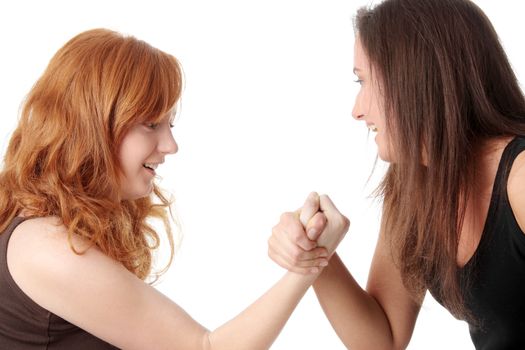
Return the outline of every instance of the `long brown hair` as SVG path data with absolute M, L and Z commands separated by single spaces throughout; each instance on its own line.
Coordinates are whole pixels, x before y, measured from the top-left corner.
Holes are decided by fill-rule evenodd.
M 170 265 L 173 255 L 173 239 L 167 213 L 170 202 L 155 184 L 152 196 L 133 200 L 122 200 L 119 193 L 121 173 L 117 151 L 125 133 L 137 123 L 156 122 L 168 114 L 180 98 L 182 83 L 181 69 L 175 58 L 135 38 L 104 29 L 94 29 L 80 34 L 70 40 L 54 55 L 44 73 L 32 88 L 24 103 L 19 123 L 10 140 L 4 162 L 4 168 L 0 174 L 0 233 L 22 209 L 27 209 L 33 217 L 58 216 L 67 229 L 71 248 L 79 254 L 71 242 L 72 235 L 80 235 L 143 280 L 150 274 L 152 267 L 152 251 L 159 246 L 160 238 L 147 218 L 159 218 L 166 228 L 170 247 Z
M 380 82 L 387 125 L 396 159 L 390 166 L 378 190 L 383 199 L 383 229 L 391 237 L 393 255 L 400 268 L 405 286 L 414 293 L 420 293 L 430 288 L 456 317 L 470 318 L 459 283 L 457 260 L 459 235 L 468 199 L 472 189 L 475 152 L 483 140 L 492 137 L 525 134 L 525 99 L 495 31 L 488 18 L 475 4 L 467 0 L 387 0 L 374 7 L 359 9 L 355 23 L 357 34 Z

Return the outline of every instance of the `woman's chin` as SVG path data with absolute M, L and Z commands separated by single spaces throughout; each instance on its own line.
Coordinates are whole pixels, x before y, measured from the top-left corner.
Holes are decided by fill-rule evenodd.
M 383 148 L 378 145 L 378 155 L 381 160 L 385 162 L 392 163 L 393 161 L 393 160 L 390 154 L 389 150 Z

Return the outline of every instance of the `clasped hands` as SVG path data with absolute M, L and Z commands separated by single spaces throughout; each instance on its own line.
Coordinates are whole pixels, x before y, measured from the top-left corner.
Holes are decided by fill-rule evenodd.
M 268 241 L 268 255 L 272 260 L 285 269 L 302 274 L 318 273 L 323 267 L 328 265 L 328 261 L 345 235 L 349 228 L 350 222 L 345 216 L 341 214 L 327 195 L 319 195 L 313 191 L 307 198 L 302 208 L 294 212 L 286 212 L 281 215 L 279 223 L 273 227 L 271 236 Z

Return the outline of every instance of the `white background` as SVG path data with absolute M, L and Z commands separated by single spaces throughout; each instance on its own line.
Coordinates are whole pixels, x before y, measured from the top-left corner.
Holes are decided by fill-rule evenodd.
M 97 27 L 105 27 L 136 36 L 178 57 L 184 69 L 186 82 L 181 112 L 174 131 L 181 150 L 161 168 L 163 187 L 174 193 L 184 238 L 173 265 L 157 287 L 183 307 L 197 320 L 210 329 L 217 327 L 245 308 L 281 277 L 284 272 L 267 258 L 267 239 L 281 212 L 296 209 L 311 190 L 330 194 L 337 205 L 351 220 L 352 226 L 338 252 L 359 282 L 364 286 L 377 234 L 379 216 L 378 205 L 368 197 L 385 167 L 379 163 L 370 182 L 366 184 L 373 167 L 376 151 L 372 135 L 368 138 L 366 128 L 351 118 L 351 111 L 358 86 L 353 81 L 353 39 L 352 18 L 358 8 L 368 1 L 311 0 L 221 1 L 204 0 L 144 1 L 26 1 L 0 2 L 0 150 L 4 153 L 9 136 L 16 124 L 20 103 L 57 49 L 78 32 Z M 271 349 L 344 349 L 322 312 L 313 293 L 309 291 Z M 417 323 L 410 349 L 472 349 L 466 325 L 455 320 L 428 296 Z M 519 1 L 478 1 L 497 29 L 520 81 L 525 81 L 525 52 L 522 45 L 523 17 Z

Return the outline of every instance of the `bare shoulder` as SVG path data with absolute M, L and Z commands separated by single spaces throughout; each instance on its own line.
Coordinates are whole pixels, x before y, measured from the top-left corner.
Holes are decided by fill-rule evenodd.
M 522 152 L 516 157 L 509 175 L 507 186 L 507 190 L 509 201 L 517 221 L 522 231 L 525 232 L 525 151 Z
M 13 279 L 21 289 L 41 306 L 48 309 L 51 305 L 47 304 L 54 292 L 68 290 L 79 283 L 78 277 L 90 272 L 91 266 L 117 264 L 95 247 L 90 248 L 82 255 L 76 254 L 71 248 L 67 230 L 58 217 L 46 217 L 44 218 L 31 218 L 19 224 L 13 232 L 8 245 L 7 258 L 8 266 Z M 78 236 L 72 235 L 71 242 L 78 251 L 83 251 L 89 247 L 88 242 Z
M 149 348 L 147 344 L 156 344 L 161 340 L 174 342 L 173 336 L 182 337 L 181 333 L 170 336 L 155 333 L 165 330 L 159 323 L 173 324 L 176 317 L 183 318 L 188 324 L 192 320 L 175 304 L 127 270 L 123 265 L 109 257 L 96 247 L 90 247 L 84 254 L 76 254 L 70 247 L 67 230 L 58 218 L 36 218 L 26 220 L 15 229 L 9 243 L 8 252 L 8 266 L 14 281 L 22 291 L 37 304 L 47 310 L 98 337 L 120 348 Z M 87 247 L 87 242 L 74 234 L 71 242 L 79 249 Z M 172 310 L 164 317 L 159 317 L 159 310 Z M 164 343 L 163 347 L 155 345 L 151 348 L 168 348 Z M 155 331 L 143 331 L 154 327 Z
M 7 257 L 7 264 L 12 277 L 21 290 L 40 306 L 63 317 L 68 315 L 64 312 L 66 295 L 73 295 L 72 302 L 80 302 L 81 290 L 89 290 L 90 286 L 86 281 L 97 281 L 107 272 L 116 275 L 130 275 L 122 265 L 105 255 L 96 247 L 91 247 L 83 254 L 76 254 L 71 248 L 67 230 L 59 218 L 53 217 L 31 218 L 21 223 L 13 232 L 8 246 Z M 72 235 L 71 242 L 78 251 L 83 251 L 89 247 L 88 242 L 78 236 Z M 88 279 L 79 278 L 79 275 Z
M 58 217 L 44 217 L 42 218 L 31 218 L 19 224 L 13 232 L 9 242 L 8 253 L 8 264 L 14 278 L 20 272 L 28 268 L 49 268 L 56 264 L 56 269 L 71 266 L 67 264 L 73 261 L 78 255 L 74 253 L 70 246 L 67 230 Z M 84 250 L 88 247 L 88 243 L 80 237 L 72 236 L 71 241 L 77 250 Z
M 84 254 L 78 255 L 70 248 L 67 230 L 58 218 L 37 218 L 24 221 L 14 231 L 8 247 L 8 266 L 15 282 L 35 303 L 75 325 L 119 348 L 132 349 L 190 349 L 201 343 L 207 333 L 205 328 L 196 322 L 181 308 L 171 300 L 127 270 L 123 265 L 109 257 L 96 247 L 90 247 Z M 72 235 L 72 242 L 76 248 L 86 247 L 87 243 L 82 238 Z
M 45 270 L 52 268 L 53 272 L 64 271 L 77 272 L 73 269 L 78 268 L 87 263 L 95 263 L 98 261 L 103 260 L 105 264 L 112 264 L 121 265 L 104 254 L 97 247 L 92 245 L 80 236 L 74 235 L 69 236 L 67 229 L 58 217 L 43 217 L 41 218 L 30 218 L 19 224 L 13 232 L 8 245 L 8 262 L 10 269 L 16 270 L 16 266 Z M 72 244 L 78 252 L 86 252 L 82 254 L 75 253 L 71 247 Z
M 67 230 L 58 217 L 41 217 L 39 218 L 30 218 L 19 224 L 14 231 L 10 240 L 9 247 L 11 249 L 23 249 L 27 251 L 25 248 L 29 249 L 40 246 L 43 244 L 47 245 L 52 244 L 60 244 L 68 242 Z M 82 239 L 74 237 L 74 242 L 81 245 L 86 246 Z

